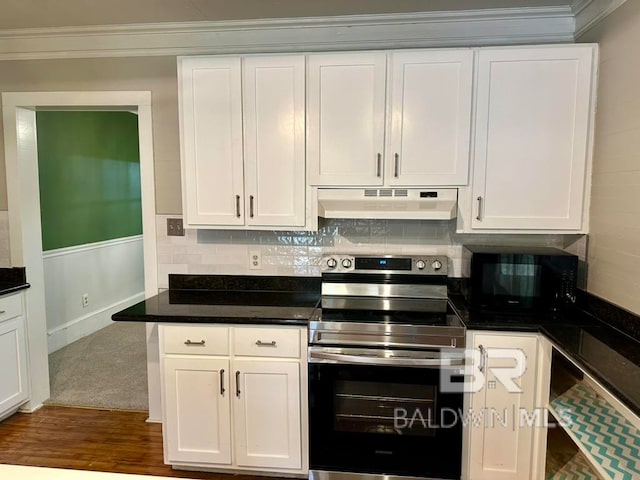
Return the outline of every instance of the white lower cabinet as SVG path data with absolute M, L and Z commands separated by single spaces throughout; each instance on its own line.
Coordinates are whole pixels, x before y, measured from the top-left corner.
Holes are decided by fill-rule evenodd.
M 215 463 L 231 465 L 231 409 L 228 376 L 230 360 L 205 357 L 188 358 L 182 357 L 166 357 L 164 361 L 164 384 L 165 402 L 164 437 L 168 463 L 177 462 Z
M 212 325 L 161 325 L 160 329 L 161 361 L 163 384 L 163 431 L 166 463 L 179 467 L 225 470 L 239 470 L 298 474 L 307 474 L 308 464 L 306 450 L 306 357 L 301 356 L 307 341 L 305 328 L 252 326 L 248 327 Z
M 234 360 L 233 365 L 237 383 L 234 407 L 234 427 L 236 454 L 236 462 L 239 467 L 266 467 L 296 469 L 301 469 L 300 367 L 299 362 L 278 362 L 259 360 Z
M 23 312 L 23 293 L 17 293 L 0 298 L 0 419 L 15 412 L 19 406 L 28 400 L 28 383 L 26 349 L 25 328 Z
M 549 390 L 550 362 L 550 346 L 541 340 L 537 334 L 485 332 L 470 332 L 468 342 L 480 355 L 475 376 L 485 379 L 478 391 L 467 394 L 465 398 L 465 410 L 470 420 L 464 429 L 463 454 L 463 480 L 537 480 L 543 471 L 546 440 L 546 415 L 545 408 Z M 518 355 L 524 362 L 524 370 L 520 375 Z

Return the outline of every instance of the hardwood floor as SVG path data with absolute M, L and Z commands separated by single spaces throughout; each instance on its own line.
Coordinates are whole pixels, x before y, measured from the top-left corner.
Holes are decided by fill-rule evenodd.
M 58 468 L 141 474 L 197 479 L 238 480 L 263 480 L 267 477 L 176 471 L 163 463 L 161 424 L 146 423 L 147 413 L 46 406 L 32 414 L 19 413 L 0 423 L 0 463 Z

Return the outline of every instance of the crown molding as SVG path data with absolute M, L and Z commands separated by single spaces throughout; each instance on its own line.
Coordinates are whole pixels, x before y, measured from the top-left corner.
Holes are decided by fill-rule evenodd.
M 615 10 L 628 0 L 575 0 L 572 5 L 572 9 L 575 17 L 575 31 L 574 38 L 577 39 L 599 23 Z
M 557 43 L 572 42 L 574 38 L 574 15 L 570 6 L 561 7 L 512 8 L 422 13 L 252 20 L 213 22 L 193 22 L 107 26 L 8 30 L 0 31 L 0 60 L 142 56 L 237 53 L 287 52 L 325 50 L 498 45 L 533 43 Z

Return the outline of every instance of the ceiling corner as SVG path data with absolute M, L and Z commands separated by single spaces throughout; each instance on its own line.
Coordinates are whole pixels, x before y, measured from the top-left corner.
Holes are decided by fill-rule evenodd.
M 574 0 L 571 7 L 575 17 L 575 29 L 574 38 L 577 39 L 606 18 L 610 14 L 626 2 L 628 0 Z

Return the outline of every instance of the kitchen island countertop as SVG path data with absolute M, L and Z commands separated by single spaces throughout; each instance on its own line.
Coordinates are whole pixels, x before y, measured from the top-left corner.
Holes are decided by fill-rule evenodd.
M 316 277 L 267 277 L 170 275 L 170 289 L 149 298 L 113 315 L 112 320 L 119 321 L 189 323 L 277 324 L 286 325 L 306 325 L 318 306 L 320 297 L 320 279 Z

